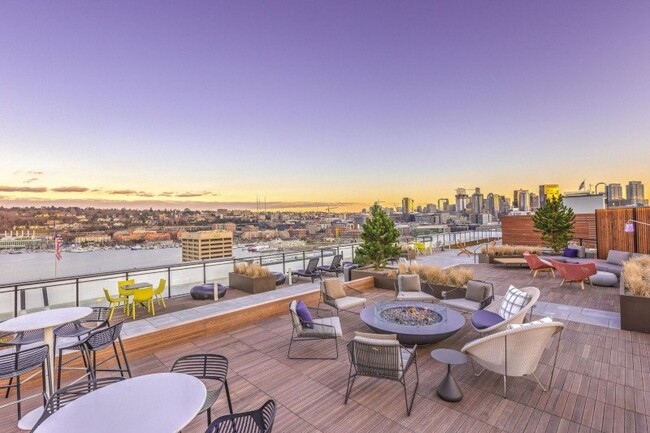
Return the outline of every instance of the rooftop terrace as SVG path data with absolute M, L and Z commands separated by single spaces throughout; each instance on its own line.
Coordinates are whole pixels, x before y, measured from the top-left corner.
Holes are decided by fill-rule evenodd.
M 583 292 L 576 284 L 558 288 L 560 279 L 542 276 L 532 279 L 527 269 L 497 267 L 486 264 L 473 264 L 473 258 L 457 257 L 454 250 L 418 258 L 418 261 L 446 266 L 462 263 L 473 267 L 476 278 L 493 281 L 497 295 L 503 295 L 510 284 L 520 287 L 533 285 L 541 289 L 540 301 L 534 311 L 535 316 L 551 315 L 565 323 L 555 380 L 550 392 L 543 392 L 531 378 L 509 378 L 509 398 L 502 398 L 501 377 L 488 371 L 475 378 L 470 363 L 454 367 L 454 375 L 465 395 L 460 403 L 447 403 L 437 397 L 436 388 L 446 373 L 446 366 L 430 358 L 430 350 L 443 347 L 457 349 L 478 336 L 468 324 L 455 335 L 437 344 L 418 347 L 419 386 L 411 417 L 406 416 L 400 386 L 393 382 L 359 377 L 347 406 L 343 404 L 349 365 L 343 345 L 354 337 L 354 331 L 369 331 L 356 314 L 340 313 L 344 335 L 339 347 L 340 355 L 337 360 L 291 360 L 286 357 L 291 331 L 289 312 L 216 332 L 207 331 L 182 339 L 171 339 L 164 344 L 127 351 L 134 376 L 167 371 L 178 357 L 191 353 L 217 353 L 227 356 L 230 362 L 228 378 L 235 412 L 256 409 L 270 397 L 279 404 L 274 431 L 281 432 L 527 432 L 648 432 L 650 425 L 650 335 L 618 330 L 617 289 L 587 285 Z M 168 313 L 134 322 L 125 328 L 127 347 L 130 333 L 145 336 L 168 332 L 165 328 L 177 313 Z M 15 406 L 0 410 L 0 431 L 16 432 Z M 549 380 L 553 353 L 548 347 L 538 369 L 542 382 Z M 317 284 L 307 283 L 276 291 L 289 290 L 313 300 Z M 370 303 L 394 298 L 390 291 L 375 289 L 364 292 Z M 253 296 L 233 297 L 232 301 L 220 303 L 219 308 L 239 308 L 243 302 L 252 302 Z M 183 432 L 205 432 L 205 416 L 198 416 Z M 214 417 L 228 413 L 224 394 L 212 409 Z M 331 351 L 331 342 L 306 345 L 300 350 Z M 162 329 L 128 329 L 146 323 L 158 320 Z M 164 402 L 151 402 L 152 412 L 164 407 Z M 34 408 L 38 402 L 30 401 L 25 406 Z M 197 307 L 206 314 L 209 306 Z M 200 316 L 186 320 L 202 321 Z M 108 416 L 98 409 L 97 416 Z

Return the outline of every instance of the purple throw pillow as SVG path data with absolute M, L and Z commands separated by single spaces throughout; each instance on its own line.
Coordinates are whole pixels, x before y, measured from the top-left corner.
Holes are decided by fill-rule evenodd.
M 298 317 L 303 325 L 304 326 L 311 329 L 313 328 L 313 321 L 310 313 L 307 307 L 302 300 L 297 301 L 296 312 Z
M 578 256 L 579 251 L 577 249 L 569 248 L 565 248 L 562 255 L 563 255 L 563 257 L 577 258 Z

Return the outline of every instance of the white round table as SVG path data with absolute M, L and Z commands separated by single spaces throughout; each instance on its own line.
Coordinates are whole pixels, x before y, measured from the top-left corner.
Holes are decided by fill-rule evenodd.
M 49 347 L 49 381 L 46 381 L 46 393 L 49 398 L 52 392 L 52 379 L 54 367 L 54 329 L 59 326 L 82 318 L 92 313 L 92 309 L 88 307 L 70 307 L 65 308 L 46 310 L 27 314 L 10 319 L 0 323 L 0 332 L 8 332 L 13 333 L 40 329 L 44 329 L 44 341 Z M 42 412 L 42 408 L 30 412 L 23 417 L 19 422 L 18 427 L 25 430 L 30 430 L 39 418 Z
M 195 377 L 178 373 L 160 373 L 147 375 L 121 381 L 89 393 L 68 404 L 47 418 L 34 432 L 39 433 L 89 433 L 112 433 L 116 432 L 127 433 L 174 433 L 182 429 L 197 415 L 205 400 L 206 394 L 205 385 Z

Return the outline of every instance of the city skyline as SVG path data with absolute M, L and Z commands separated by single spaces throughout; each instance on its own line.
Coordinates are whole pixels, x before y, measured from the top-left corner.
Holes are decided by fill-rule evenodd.
M 578 189 L 578 184 L 650 182 L 643 163 L 650 158 L 650 81 L 650 4 L 644 2 L 489 2 L 405 4 L 364 2 L 194 3 L 117 1 L 105 4 L 78 2 L 4 2 L 0 7 L 0 42 L 4 46 L 0 75 L 0 205 L 62 205 L 106 207 L 255 208 L 259 199 L 268 209 L 359 210 L 380 199 L 390 206 L 408 196 L 421 206 L 447 197 L 453 203 L 454 189 L 462 187 L 509 196 L 517 188 L 536 192 L 539 184 L 559 184 L 562 192 Z

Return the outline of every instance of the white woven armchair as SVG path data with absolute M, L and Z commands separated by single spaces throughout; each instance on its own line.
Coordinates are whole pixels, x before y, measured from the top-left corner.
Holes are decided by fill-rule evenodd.
M 509 324 L 521 324 L 524 320 L 527 313 L 532 309 L 539 298 L 540 292 L 538 288 L 534 287 L 527 287 L 519 289 L 519 290 L 528 294 L 531 298 L 526 305 L 521 308 L 516 314 L 495 324 L 485 328 L 481 328 L 476 325 L 474 318 L 475 314 L 481 314 L 480 311 L 490 312 L 498 315 L 502 305 L 505 300 L 505 296 L 495 300 L 489 305 L 482 310 L 473 313 L 471 322 L 473 329 L 482 336 L 493 333 L 506 330 Z
M 482 366 L 484 369 L 474 375 L 478 376 L 486 369 L 503 376 L 503 397 L 507 398 L 507 376 L 518 377 L 532 375 L 545 392 L 552 385 L 562 331 L 565 324 L 558 322 L 549 322 L 547 323 L 529 323 L 515 329 L 505 330 L 467 343 L 461 350 L 474 362 Z M 559 334 L 557 339 L 550 381 L 547 389 L 543 386 L 535 374 L 539 362 L 543 353 L 549 342 L 555 334 Z

